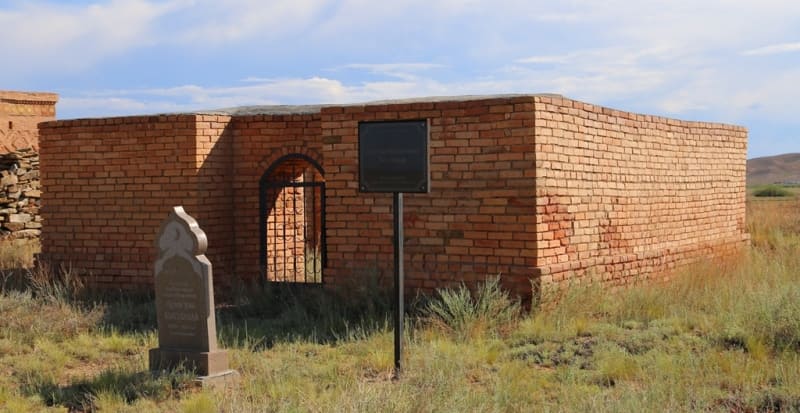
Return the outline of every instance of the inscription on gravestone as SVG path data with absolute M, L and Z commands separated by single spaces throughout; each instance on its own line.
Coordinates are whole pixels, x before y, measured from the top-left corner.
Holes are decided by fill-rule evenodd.
M 162 347 L 169 347 L 190 349 L 194 348 L 203 351 L 213 350 L 215 340 L 209 340 L 209 336 L 213 334 L 214 325 L 207 325 L 214 321 L 214 314 L 206 311 L 209 307 L 204 292 L 202 277 L 198 277 L 191 265 L 185 258 L 178 256 L 169 258 L 164 264 L 161 273 L 156 279 L 157 301 L 157 309 L 159 329 L 159 342 Z
M 221 377 L 236 374 L 228 368 L 227 352 L 217 349 L 213 291 L 212 266 L 204 254 L 207 247 L 207 237 L 194 219 L 179 206 L 174 208 L 162 225 L 157 241 L 159 255 L 155 263 L 155 285 L 159 348 L 150 350 L 150 370 L 160 370 L 174 368 L 180 365 L 192 369 L 202 376 L 201 380 L 211 377 Z

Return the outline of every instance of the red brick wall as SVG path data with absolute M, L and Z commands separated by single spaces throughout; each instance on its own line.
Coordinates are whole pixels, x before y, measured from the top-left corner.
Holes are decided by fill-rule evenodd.
M 744 128 L 712 123 L 679 121 L 660 117 L 627 113 L 558 97 L 535 97 L 537 174 L 537 256 L 543 283 L 589 278 L 608 282 L 621 283 L 632 281 L 638 276 L 657 273 L 694 259 L 728 253 L 745 245 L 745 173 L 747 132 Z
M 38 149 L 38 133 L 37 124 L 44 121 L 55 119 L 55 105 L 58 99 L 58 95 L 51 93 L 40 93 L 0 91 L 0 152 L 7 153 L 18 149 L 29 148 Z
M 40 125 L 40 145 L 42 193 L 42 257 L 54 263 L 68 264 L 87 275 L 90 282 L 110 288 L 136 288 L 152 284 L 152 265 L 156 252 L 154 242 L 161 224 L 172 205 L 183 205 L 188 213 L 205 220 L 213 215 L 214 203 L 205 198 L 205 188 L 199 185 L 198 168 L 207 158 L 197 153 L 196 144 L 198 134 L 208 137 L 217 133 L 206 130 L 195 115 L 173 115 L 46 122 Z M 210 238 L 209 254 L 211 258 L 218 240 Z M 203 223 L 202 228 L 214 236 L 214 226 Z
M 251 278 L 260 276 L 262 272 L 259 265 L 260 255 L 260 214 L 259 182 L 268 169 L 285 156 L 293 154 L 304 155 L 321 165 L 322 163 L 319 114 L 295 114 L 293 115 L 258 115 L 235 117 L 232 126 L 235 143 L 233 148 L 234 158 L 234 175 L 232 181 L 236 206 L 235 221 L 236 236 L 234 242 L 236 253 L 235 273 L 242 278 Z
M 195 218 L 208 237 L 208 248 L 206 254 L 212 261 L 216 284 L 227 284 L 231 278 L 226 276 L 232 273 L 235 260 L 235 248 L 233 240 L 236 235 L 235 220 L 237 202 L 231 182 L 233 178 L 233 133 L 230 126 L 231 116 L 205 115 L 200 114 L 195 117 L 196 138 L 194 163 L 191 170 L 197 177 L 188 176 L 193 183 L 193 199 L 187 199 L 187 212 Z M 163 216 L 169 211 L 167 207 Z M 177 174 L 177 170 L 169 173 Z
M 358 121 L 424 119 L 431 119 L 430 141 L 431 194 L 404 194 L 406 271 L 406 285 L 411 289 L 429 290 L 463 282 L 472 285 L 489 277 L 499 275 L 507 286 L 521 292 L 529 291 L 535 264 L 535 171 L 533 102 L 530 96 L 473 100 L 322 108 L 321 124 L 327 188 L 328 265 L 326 275 L 333 284 L 343 282 L 355 273 L 371 269 L 388 281 L 392 271 L 392 194 L 363 194 L 358 192 Z

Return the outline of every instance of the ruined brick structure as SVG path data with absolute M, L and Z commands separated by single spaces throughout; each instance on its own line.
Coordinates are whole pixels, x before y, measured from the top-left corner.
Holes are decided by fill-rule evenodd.
M 40 193 L 38 143 L 38 123 L 55 119 L 55 105 L 59 97 L 52 93 L 41 93 L 6 91 L 0 90 L 0 240 L 11 238 L 35 238 L 39 236 L 42 224 L 39 212 Z
M 58 95 L 51 93 L 42 93 L 7 91 L 0 90 L 0 153 L 9 153 L 19 149 L 38 149 L 38 123 L 55 119 L 55 105 L 58 99 Z
M 0 154 L 0 241 L 12 238 L 39 238 L 42 219 L 39 214 L 40 202 L 39 158 L 38 153 L 30 149 L 21 149 L 10 153 Z
M 532 285 L 563 285 L 565 281 L 592 279 L 616 284 L 662 272 L 699 258 L 733 253 L 745 245 L 745 161 L 747 134 L 745 128 L 704 122 L 688 122 L 618 111 L 552 95 L 511 95 L 382 102 L 352 105 L 243 108 L 220 112 L 57 121 L 40 125 L 43 193 L 43 255 L 52 261 L 68 262 L 92 275 L 91 281 L 110 288 L 148 287 L 152 281 L 153 241 L 160 223 L 173 205 L 181 205 L 196 218 L 209 237 L 208 257 L 214 262 L 216 281 L 261 277 L 275 281 L 323 282 L 333 286 L 355 281 L 365 273 L 387 276 L 391 273 L 392 195 L 358 193 L 358 121 L 422 119 L 430 120 L 431 192 L 405 195 L 406 285 L 410 290 L 429 290 L 464 282 L 471 285 L 498 274 L 506 287 L 528 296 Z

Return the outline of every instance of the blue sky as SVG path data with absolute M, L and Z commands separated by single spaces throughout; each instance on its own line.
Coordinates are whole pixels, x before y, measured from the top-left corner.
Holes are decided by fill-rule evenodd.
M 407 97 L 507 93 L 554 93 L 614 108 L 686 119 L 732 123 L 746 126 L 750 132 L 749 157 L 800 151 L 800 2 L 793 0 L 672 0 L 667 1 L 591 0 L 397 0 L 389 2 L 370 0 L 0 0 L 0 89 L 58 92 L 62 97 L 57 107 L 59 118 L 93 117 L 173 112 L 257 104 L 343 103 Z

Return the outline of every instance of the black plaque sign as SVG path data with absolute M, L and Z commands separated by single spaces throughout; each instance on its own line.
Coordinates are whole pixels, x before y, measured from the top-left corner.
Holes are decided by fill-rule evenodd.
M 430 189 L 429 166 L 429 130 L 427 120 L 413 120 L 409 121 L 380 121 L 359 123 L 359 187 L 362 192 L 427 193 Z

